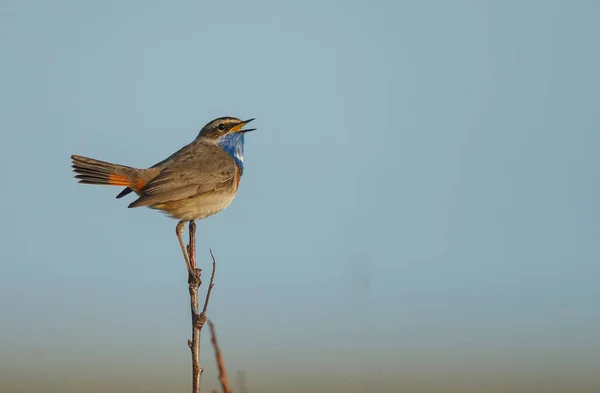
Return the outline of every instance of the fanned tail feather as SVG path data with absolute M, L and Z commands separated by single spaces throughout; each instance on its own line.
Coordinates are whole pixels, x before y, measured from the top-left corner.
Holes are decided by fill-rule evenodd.
M 123 186 L 129 187 L 134 186 L 137 178 L 137 169 L 130 167 L 89 158 L 76 155 L 71 155 L 73 171 L 76 173 L 75 178 L 79 179 L 79 183 L 85 184 Z M 126 195 L 123 191 L 121 194 Z

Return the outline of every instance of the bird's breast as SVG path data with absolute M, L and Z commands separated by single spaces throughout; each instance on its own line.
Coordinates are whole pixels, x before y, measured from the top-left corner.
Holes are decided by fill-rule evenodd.
M 203 219 L 218 213 L 230 205 L 236 195 L 236 191 L 232 187 L 228 187 L 230 188 L 215 192 L 200 194 L 186 199 L 171 201 L 151 206 L 152 208 L 164 211 L 170 216 L 177 219 L 186 221 Z

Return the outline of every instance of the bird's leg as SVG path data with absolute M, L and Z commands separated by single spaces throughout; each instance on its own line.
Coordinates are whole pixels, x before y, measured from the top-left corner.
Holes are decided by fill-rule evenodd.
M 182 235 L 185 227 L 185 225 L 184 221 L 181 221 L 177 224 L 176 229 L 176 233 L 186 264 L 186 265 L 188 272 L 192 272 L 192 267 L 189 260 L 185 247 L 183 243 Z

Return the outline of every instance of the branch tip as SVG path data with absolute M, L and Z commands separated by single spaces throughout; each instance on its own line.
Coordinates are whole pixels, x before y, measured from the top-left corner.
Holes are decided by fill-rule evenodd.
M 225 362 L 218 343 L 216 334 L 214 324 L 210 319 L 208 322 L 211 334 L 211 341 L 213 345 L 215 352 L 218 367 L 219 371 L 219 379 L 222 387 L 223 393 L 232 393 L 230 387 L 225 365 Z

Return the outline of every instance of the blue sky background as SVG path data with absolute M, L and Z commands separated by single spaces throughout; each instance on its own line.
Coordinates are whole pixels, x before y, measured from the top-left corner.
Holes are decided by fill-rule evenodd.
M 198 224 L 199 263 L 209 271 L 209 246 L 218 258 L 217 278 L 210 309 L 232 370 L 246 369 L 250 376 L 273 371 L 396 372 L 483 370 L 593 376 L 600 365 L 600 195 L 599 176 L 600 6 L 595 1 L 312 1 L 146 2 L 14 1 L 0 1 L 0 115 L 2 182 L 0 237 L 0 376 L 27 379 L 29 370 L 38 369 L 37 377 L 67 381 L 75 370 L 130 376 L 135 372 L 188 381 L 189 310 L 185 268 L 174 233 L 176 222 L 148 209 L 126 209 L 130 200 L 114 200 L 120 188 L 81 186 L 72 178 L 69 155 L 74 153 L 133 166 L 150 166 L 192 140 L 205 123 L 219 116 L 256 117 L 257 132 L 247 135 L 244 175 L 237 198 L 227 210 Z

